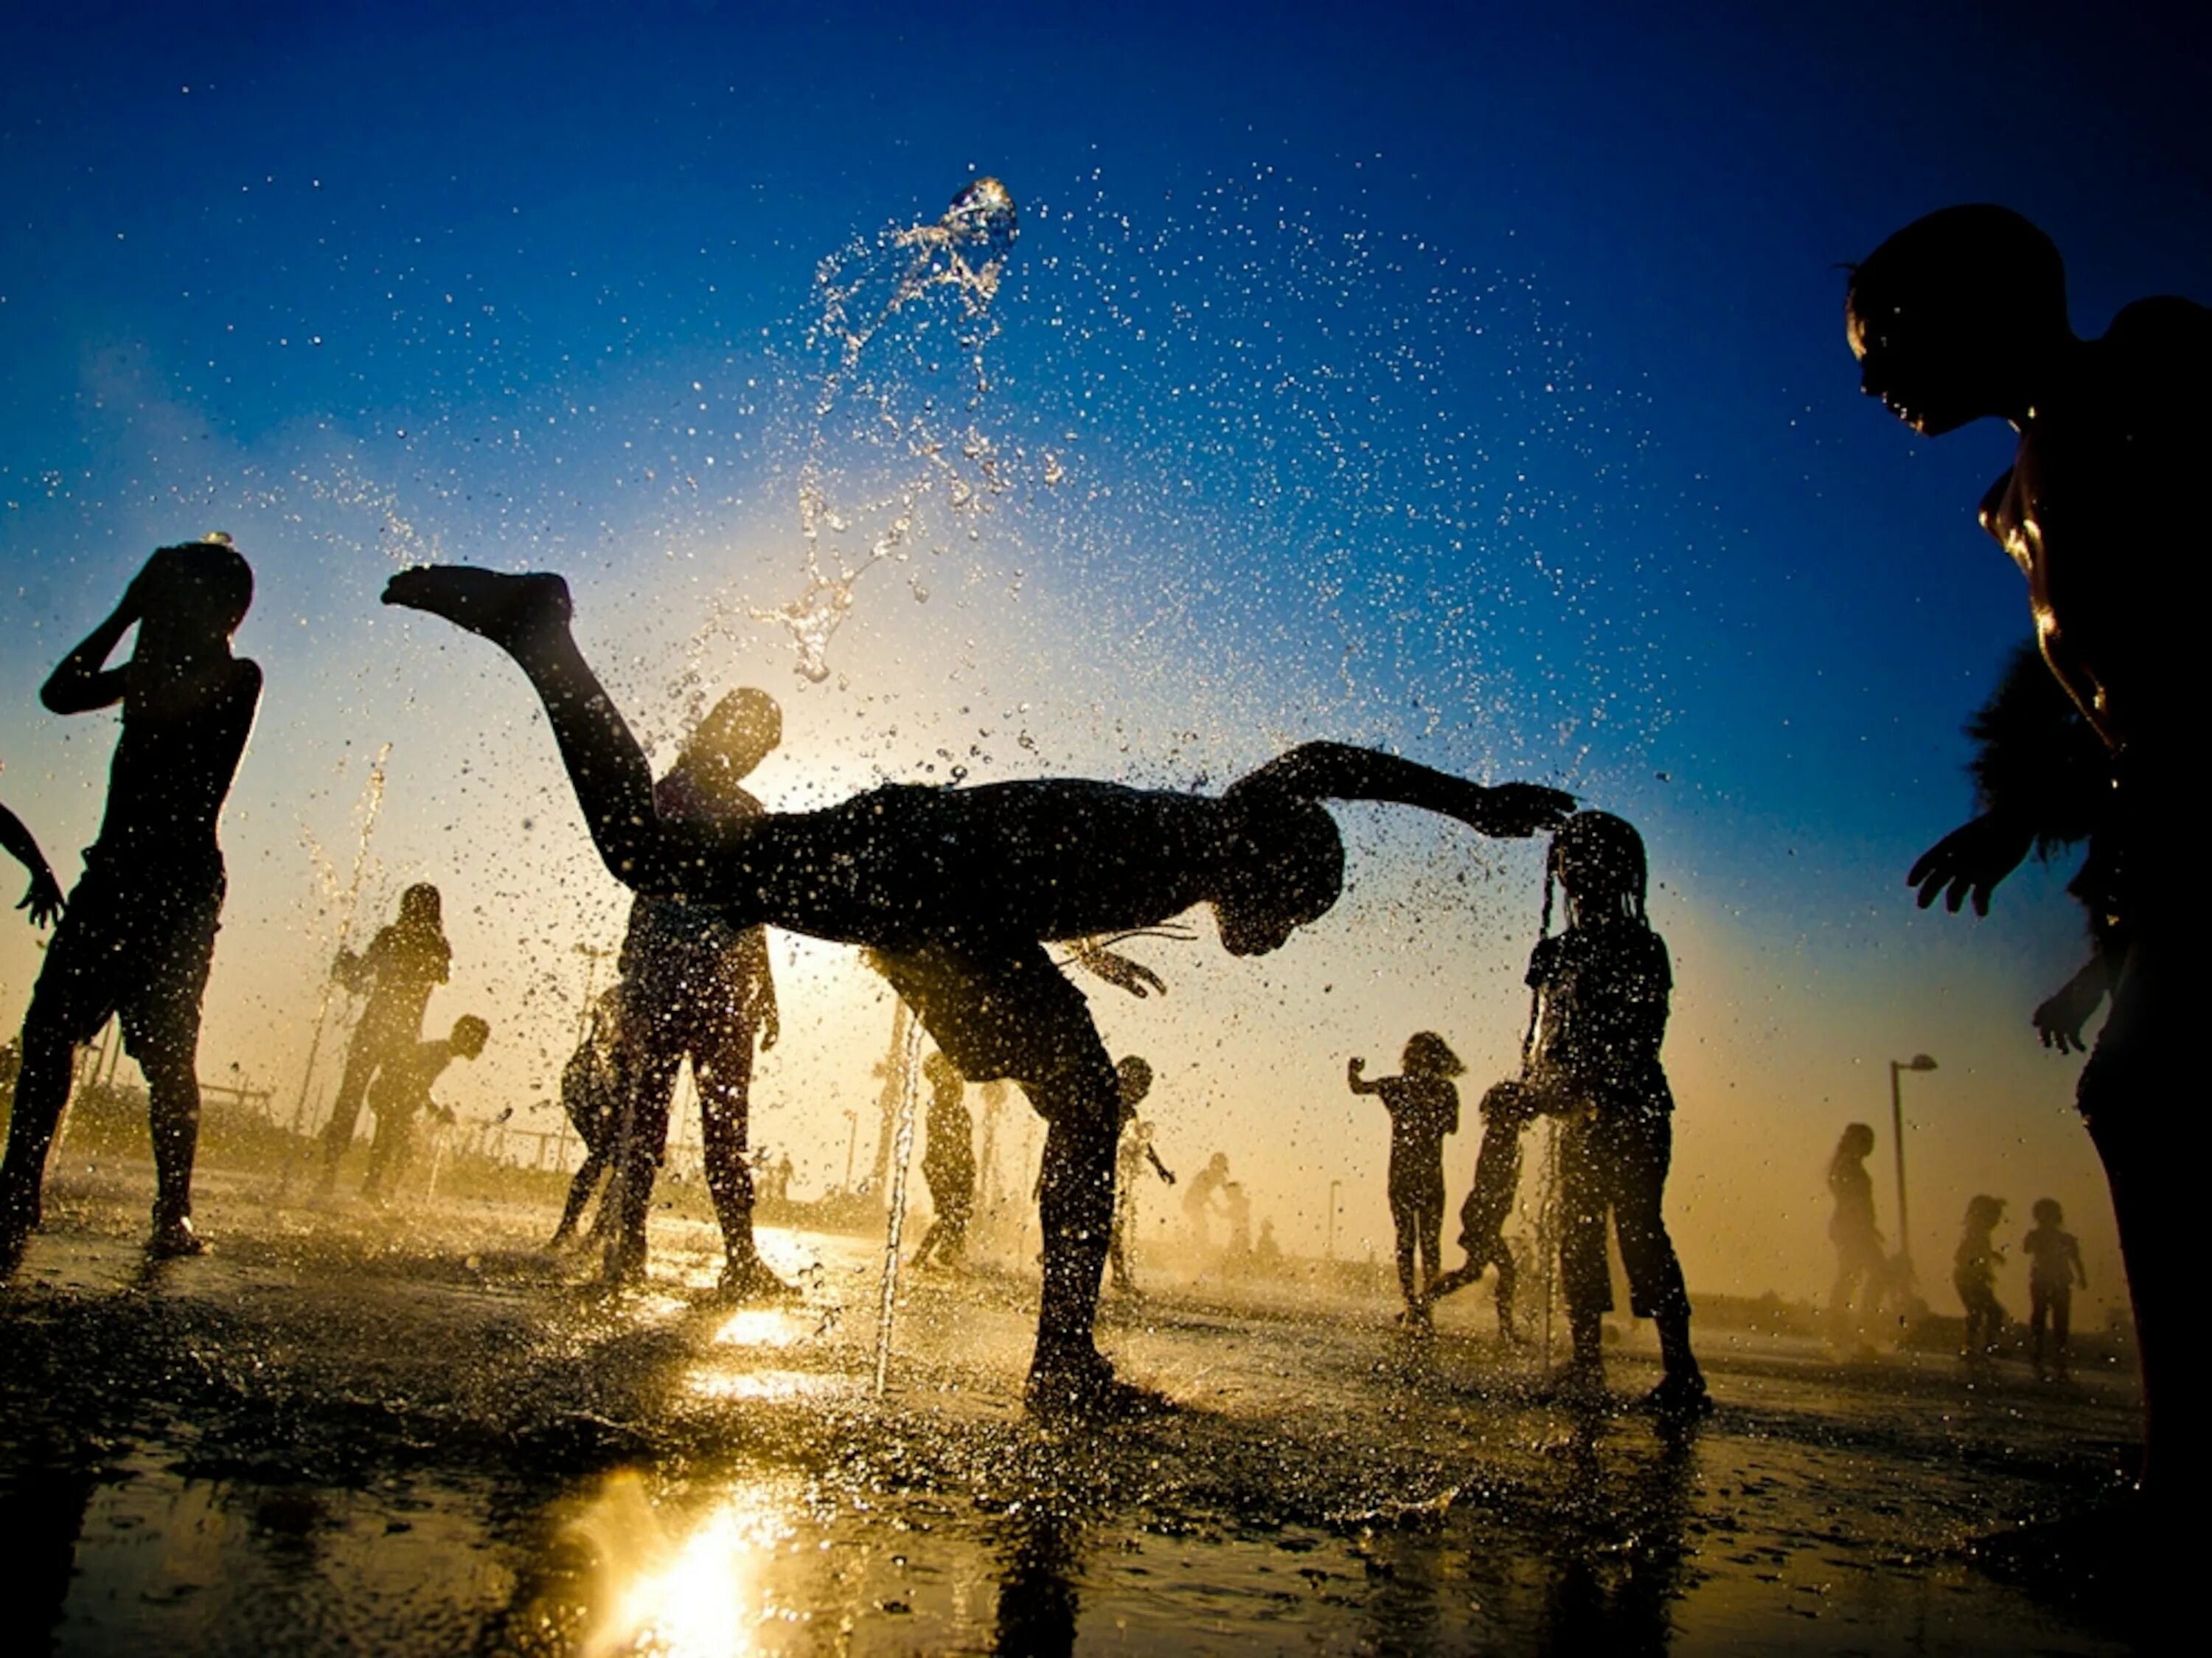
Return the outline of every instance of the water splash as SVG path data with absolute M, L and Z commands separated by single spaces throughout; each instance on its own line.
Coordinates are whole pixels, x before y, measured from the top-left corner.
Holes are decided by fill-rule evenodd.
M 857 581 L 880 563 L 902 562 L 938 528 L 976 538 L 975 521 L 1009 486 L 1001 451 L 978 420 L 992 383 L 985 351 L 998 329 L 991 308 L 1019 229 L 1016 203 L 999 180 L 981 177 L 963 188 L 936 222 L 890 229 L 824 260 L 817 273 L 819 317 L 806 336 L 809 347 L 829 360 L 812 405 L 812 428 L 797 489 L 804 582 L 798 596 L 780 607 L 747 607 L 751 619 L 780 626 L 792 640 L 799 674 L 816 684 L 830 679 L 829 645 L 853 611 Z M 916 601 L 927 600 L 928 584 L 917 570 L 908 582 Z
M 891 1349 L 917 1098 L 921 1027 L 917 1018 L 905 1018 L 893 1058 L 894 1072 L 900 1088 L 899 1106 L 890 1156 L 889 1203 L 872 1390 L 879 1396 L 886 1390 Z

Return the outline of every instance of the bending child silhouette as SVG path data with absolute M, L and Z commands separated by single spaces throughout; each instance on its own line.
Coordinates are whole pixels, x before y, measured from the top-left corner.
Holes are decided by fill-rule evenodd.
M 1322 743 L 1299 748 L 1239 780 L 1218 800 L 1073 779 L 1024 781 L 963 789 L 887 785 L 821 810 L 731 821 L 661 817 L 645 757 L 573 641 L 568 588 L 557 576 L 438 566 L 401 573 L 386 588 L 386 600 L 434 613 L 499 645 L 514 659 L 538 692 L 600 855 L 617 878 L 642 892 L 718 905 L 734 925 L 768 924 L 869 948 L 879 969 L 964 1076 L 1018 1081 L 1048 1125 L 1041 1196 L 1045 1275 L 1028 1395 L 1040 1409 L 1140 1405 L 1094 1346 L 1093 1328 L 1112 1215 L 1120 1090 L 1083 996 L 1053 964 L 1045 944 L 1154 925 L 1200 903 L 1212 905 L 1224 947 L 1238 956 L 1267 954 L 1332 907 L 1342 887 L 1343 845 L 1323 798 L 1395 800 L 1443 813 L 1492 834 L 1524 836 L 1561 819 L 1571 802 L 1558 791 L 1519 783 L 1486 789 L 1388 755 Z
M 457 1020 L 447 1039 L 418 1040 L 404 1054 L 390 1059 L 380 1067 L 368 1094 L 368 1105 L 378 1120 L 362 1192 L 364 1200 L 380 1204 L 387 1199 L 387 1186 L 395 1187 L 411 1155 L 416 1118 L 425 1112 L 435 1113 L 450 1125 L 452 1114 L 434 1104 L 430 1090 L 453 1058 L 474 1060 L 482 1055 L 489 1037 L 489 1023 L 477 1015 L 464 1015 Z
M 586 1155 L 571 1181 L 562 1212 L 548 1247 L 558 1250 L 571 1240 L 601 1179 L 612 1166 L 626 1105 L 630 1096 L 629 1068 L 622 1038 L 623 987 L 618 982 L 603 993 L 587 1015 L 585 1033 L 562 1070 L 560 1099 L 563 1112 L 585 1145 Z M 611 1211 L 603 1199 L 600 1221 L 605 1224 Z
M 2179 1379 L 2169 1329 L 2191 1291 L 2164 1229 L 2191 1204 L 2194 1167 L 2160 1109 L 2175 1081 L 2197 1072 L 2195 964 L 2210 921 L 2191 790 L 2201 763 L 2200 661 L 2208 582 L 2202 497 L 2204 457 L 2212 448 L 2212 311 L 2179 297 L 2148 298 L 2124 308 L 2101 339 L 2076 338 L 2068 315 L 2063 263 L 2051 240 L 2022 216 L 1998 206 L 1944 209 L 1899 230 L 1853 271 L 1846 297 L 1847 336 L 1862 369 L 1862 388 L 1923 435 L 1939 436 L 1988 416 L 2008 420 L 2021 435 L 2014 466 L 1983 498 L 1982 523 L 2021 570 L 2044 660 L 2106 747 L 2112 783 L 2097 830 L 2105 874 L 2091 899 L 2116 923 L 2099 938 L 2102 969 L 2038 1010 L 2045 1040 L 2057 1047 L 2108 988 L 2112 1009 L 2077 1087 L 2077 1102 L 2107 1175 L 2138 1331 L 2146 1414 L 2146 1477 L 2158 1478 L 2157 1439 L 2179 1434 L 2178 1466 L 2194 1467 L 2203 1413 L 2165 1402 Z M 2038 826 L 1994 808 L 1936 844 L 1911 869 L 1922 903 L 1972 901 L 1977 912 L 2029 850 Z
M 64 658 L 40 692 L 48 710 L 66 716 L 122 706 L 102 826 L 47 951 L 22 1027 L 23 1058 L 0 1183 L 0 1277 L 13 1270 L 40 1216 L 44 1161 L 70 1087 L 73 1050 L 119 1015 L 125 1044 L 147 1078 L 157 1187 L 149 1247 L 156 1255 L 191 1254 L 203 1247 L 191 1224 L 191 1184 L 200 1108 L 196 1065 L 201 1004 L 227 882 L 216 825 L 253 722 L 263 682 L 258 665 L 231 655 L 230 640 L 252 601 L 253 576 L 245 559 L 226 543 L 210 541 L 159 548 L 131 582 L 116 610 Z M 134 625 L 137 640 L 128 662 L 105 666 Z

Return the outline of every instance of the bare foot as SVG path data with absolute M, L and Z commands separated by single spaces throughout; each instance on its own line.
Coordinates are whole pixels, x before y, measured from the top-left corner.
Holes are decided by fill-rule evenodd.
M 511 575 L 466 565 L 434 565 L 412 568 L 391 577 L 381 597 L 384 604 L 416 609 L 441 618 L 513 652 L 532 637 L 566 628 L 572 616 L 572 605 L 565 580 L 553 573 Z

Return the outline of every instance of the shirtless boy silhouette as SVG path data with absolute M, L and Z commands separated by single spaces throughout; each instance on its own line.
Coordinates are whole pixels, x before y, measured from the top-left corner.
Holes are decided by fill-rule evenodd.
M 2160 1438 L 2185 1436 L 2167 1453 L 2185 1472 L 2197 1464 L 2202 1416 L 2181 1400 L 2175 1320 L 2191 1292 L 2166 1228 L 2191 1205 L 2194 1166 L 2166 1103 L 2200 1068 L 2194 965 L 2211 920 L 2191 787 L 2200 765 L 2202 637 L 2211 569 L 2204 550 L 2204 457 L 2212 451 L 2212 311 L 2179 297 L 2148 298 L 2124 308 L 2101 339 L 2081 340 L 2069 326 L 2063 262 L 2050 238 L 2016 212 L 1973 204 L 1931 214 L 1893 235 L 1852 272 L 1846 301 L 1847 338 L 1862 366 L 1862 388 L 1923 435 L 1939 436 L 1988 416 L 2008 420 L 2021 435 L 2014 466 L 1983 498 L 1981 521 L 2021 570 L 2043 657 L 2106 747 L 2113 784 L 2096 838 L 2106 891 L 2093 896 L 2116 923 L 2099 938 L 2112 1009 L 2077 1085 L 2077 1104 L 2106 1168 L 2136 1316 L 2145 1400 L 2147 1473 L 2158 1478 Z M 1984 914 L 1991 890 L 2027 855 L 2035 827 L 1997 809 L 1980 816 L 1927 851 L 1910 873 L 1924 906 L 1941 895 L 1954 911 L 1968 898 Z
M 659 816 L 646 759 L 572 639 L 567 586 L 555 575 L 508 576 L 468 567 L 428 567 L 393 577 L 385 600 L 438 615 L 497 644 L 516 660 L 540 698 L 597 846 L 611 873 L 639 891 L 716 904 L 734 925 L 766 924 L 862 947 L 963 1076 L 1018 1081 L 1048 1125 L 1040 1201 L 1045 1277 L 1028 1397 L 1042 1411 L 1143 1408 L 1145 1399 L 1116 1382 L 1092 1335 L 1112 1216 L 1120 1106 L 1118 1080 L 1082 995 L 1051 961 L 1045 944 L 1153 926 L 1200 903 L 1212 906 L 1224 946 L 1237 956 L 1267 954 L 1332 907 L 1342 888 L 1343 845 L 1323 798 L 1392 800 L 1443 813 L 1492 835 L 1526 836 L 1561 820 L 1572 804 L 1562 792 L 1522 783 L 1487 789 L 1392 756 L 1331 744 L 1306 745 L 1238 780 L 1218 799 L 1072 779 L 1020 781 L 968 788 L 887 785 L 821 810 L 726 821 Z
M 201 1003 L 227 883 L 216 824 L 252 728 L 263 682 L 258 665 L 231 655 L 230 639 L 251 603 L 253 577 L 245 559 L 226 543 L 212 541 L 163 547 L 151 555 L 113 613 L 65 656 L 40 692 L 46 707 L 61 716 L 122 707 L 102 825 L 47 952 L 22 1028 L 23 1060 L 0 1182 L 0 1276 L 13 1270 L 40 1216 L 44 1160 L 70 1087 L 73 1050 L 118 1014 L 125 1043 L 147 1079 L 157 1186 L 149 1250 L 161 1256 L 195 1253 L 203 1247 L 191 1224 L 191 1182 L 200 1106 L 196 1064 Z M 134 625 L 138 631 L 132 657 L 116 667 L 105 665 Z

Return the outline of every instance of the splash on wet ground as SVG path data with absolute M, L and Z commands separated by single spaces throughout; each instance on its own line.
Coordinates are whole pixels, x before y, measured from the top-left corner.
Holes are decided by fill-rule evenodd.
M 878 1242 L 770 1231 L 765 1247 L 807 1290 L 793 1306 L 736 1308 L 714 1301 L 713 1240 L 703 1228 L 666 1225 L 648 1287 L 611 1297 L 588 1283 L 582 1263 L 534 1247 L 550 1218 L 511 1210 L 324 1213 L 272 1205 L 260 1189 L 219 1190 L 205 1211 L 217 1253 L 149 1271 L 135 1250 L 136 1192 L 64 1190 L 0 1311 L 13 1361 L 0 1377 L 0 1504 L 13 1535 L 42 1539 L 17 1560 L 21 1621 L 57 1650 L 626 1652 L 1513 1649 L 2122 1650 L 2118 1631 L 1982 1574 L 1974 1542 L 2004 1524 L 2094 1501 L 2125 1464 L 2131 1399 L 2108 1378 L 2061 1390 L 1969 1381 L 1928 1360 L 1837 1367 L 1809 1346 L 1708 1336 L 1719 1415 L 1694 1432 L 1667 1433 L 1642 1414 L 1578 1412 L 1547 1400 L 1526 1356 L 1493 1344 L 1483 1319 L 1408 1345 L 1377 1304 L 1302 1296 L 1297 1311 L 1188 1287 L 1118 1308 L 1107 1340 L 1126 1370 L 1164 1388 L 1182 1409 L 1107 1432 L 1032 1423 L 1018 1407 L 1033 1287 L 1009 1273 L 919 1278 L 903 1297 L 890 1393 L 872 1391 Z M 1653 1375 L 1632 1338 L 1613 1368 L 1624 1396 Z

